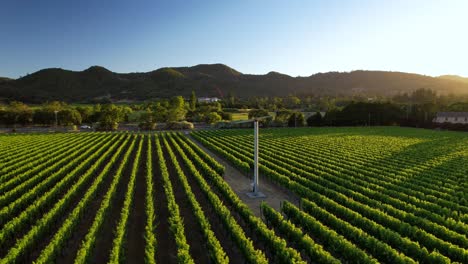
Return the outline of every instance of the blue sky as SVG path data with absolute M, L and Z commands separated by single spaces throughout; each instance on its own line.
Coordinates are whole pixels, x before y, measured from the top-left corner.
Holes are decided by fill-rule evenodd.
M 117 72 L 143 72 L 166 66 L 190 66 L 203 63 L 224 63 L 244 73 L 264 74 L 270 71 L 276 71 L 295 76 L 308 76 L 316 72 L 360 70 L 387 70 L 419 73 L 429 75 L 456 74 L 468 77 L 468 1 L 460 0 L 434 1 L 430 0 L 394 1 L 373 1 L 369 0 L 353 1 L 277 1 L 273 0 L 227 1 L 161 1 L 151 0 L 145 1 L 131 0 L 125 1 L 85 0 L 77 1 L 55 0 L 2 0 L 0 7 L 0 76 L 16 78 L 43 68 L 57 67 L 74 70 L 83 70 L 93 65 L 100 65 Z

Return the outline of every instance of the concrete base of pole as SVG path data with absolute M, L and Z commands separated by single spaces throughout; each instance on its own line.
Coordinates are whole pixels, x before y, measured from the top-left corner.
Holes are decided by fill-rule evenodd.
M 246 195 L 250 198 L 254 199 L 259 198 L 266 198 L 267 196 L 261 192 L 253 193 L 255 192 L 247 192 Z

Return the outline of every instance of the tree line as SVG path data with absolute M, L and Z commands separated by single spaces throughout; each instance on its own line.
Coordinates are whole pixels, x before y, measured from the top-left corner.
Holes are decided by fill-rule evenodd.
M 427 89 L 419 89 L 409 94 L 400 94 L 390 98 L 339 97 L 335 98 L 299 97 L 292 95 L 283 98 L 275 97 L 259 97 L 242 100 L 230 94 L 218 102 L 206 103 L 199 103 L 194 91 L 187 100 L 180 96 L 176 96 L 169 99 L 161 99 L 133 105 L 118 105 L 110 103 L 72 106 L 60 101 L 47 102 L 39 106 L 32 107 L 20 102 L 14 101 L 5 106 L 0 105 L 0 125 L 15 127 L 19 125 L 69 126 L 83 124 L 93 124 L 96 129 L 105 130 L 115 130 L 121 122 L 138 123 L 141 130 L 154 130 L 159 124 L 164 123 L 164 129 L 193 128 L 192 122 L 201 122 L 209 124 L 221 123 L 219 127 L 223 127 L 223 121 L 232 121 L 232 113 L 244 110 L 249 112 L 249 118 L 271 116 L 261 121 L 263 126 L 291 127 L 310 126 L 354 126 L 397 125 L 423 127 L 433 127 L 432 120 L 439 111 L 454 111 L 459 112 L 468 111 L 468 98 L 453 98 L 449 96 L 439 96 L 434 91 Z
M 342 105 L 336 103 L 330 104 L 324 108 L 317 105 L 311 108 L 293 109 L 282 108 L 272 111 L 275 113 L 268 119 L 262 120 L 263 126 L 286 126 L 290 127 L 311 126 L 384 126 L 395 125 L 421 127 L 431 128 L 435 126 L 432 121 L 436 116 L 438 112 L 468 112 L 468 99 L 462 97 L 458 98 L 451 98 L 447 96 L 439 96 L 433 91 L 429 89 L 419 89 L 409 94 L 400 94 L 392 98 L 374 100 L 353 98 L 357 100 L 351 100 Z M 249 118 L 265 116 L 271 114 L 272 108 L 262 108 L 250 111 Z M 459 125 L 443 124 L 444 128 L 465 130 L 467 126 Z
M 93 124 L 96 129 L 101 130 L 117 130 L 119 123 L 126 122 L 138 123 L 140 129 L 148 130 L 155 129 L 158 123 L 165 123 L 167 128 L 192 128 L 190 122 L 205 122 L 211 124 L 224 120 L 232 120 L 232 114 L 223 111 L 221 103 L 217 102 L 209 103 L 198 103 L 195 93 L 191 93 L 193 94 L 187 102 L 183 97 L 178 96 L 168 99 L 157 100 L 140 104 L 126 105 L 118 105 L 110 103 L 89 105 L 70 105 L 64 102 L 57 101 L 47 102 L 38 106 L 30 106 L 21 102 L 13 101 L 6 105 L 0 105 L 0 125 L 16 128 L 17 125 L 25 126 L 30 125 L 57 126 L 76 126 L 82 124 Z

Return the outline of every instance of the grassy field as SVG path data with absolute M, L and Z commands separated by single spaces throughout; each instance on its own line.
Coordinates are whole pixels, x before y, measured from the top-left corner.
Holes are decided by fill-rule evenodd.
M 248 113 L 232 113 L 232 121 L 247 120 L 248 118 Z
M 78 133 L 0 135 L 0 263 L 302 263 L 468 263 L 468 134 L 392 127 L 374 128 L 324 128 L 262 129 L 260 133 L 260 163 L 261 183 L 267 178 L 301 201 L 283 201 L 281 208 L 264 202 L 261 206 L 262 217 L 256 216 L 224 179 L 226 169 L 188 137 L 180 133 Z M 253 144 L 252 130 L 211 130 L 192 132 L 193 138 L 246 174 L 251 174 Z

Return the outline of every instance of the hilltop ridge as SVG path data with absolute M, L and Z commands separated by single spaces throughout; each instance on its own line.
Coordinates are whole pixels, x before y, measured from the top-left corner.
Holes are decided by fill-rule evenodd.
M 84 102 L 105 96 L 115 100 L 129 100 L 140 101 L 156 98 L 165 98 L 177 95 L 189 96 L 193 89 L 200 96 L 221 97 L 228 94 L 233 94 L 238 97 L 245 98 L 256 96 L 286 96 L 290 94 L 301 95 L 327 95 L 331 96 L 344 95 L 391 96 L 396 94 L 409 92 L 422 88 L 432 89 L 441 94 L 468 94 L 468 78 L 450 75 L 436 77 L 400 72 L 377 71 L 328 72 L 315 74 L 305 77 L 294 77 L 274 71 L 262 75 L 244 74 L 226 65 L 219 64 L 201 64 L 189 67 L 166 67 L 147 72 L 123 73 L 117 73 L 100 66 L 92 66 L 82 71 L 74 71 L 58 68 L 43 69 L 18 79 L 0 78 L 0 98 L 12 100 L 21 100 L 27 102 L 41 102 L 53 100 L 61 100 L 71 102 Z

